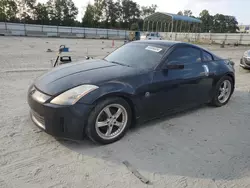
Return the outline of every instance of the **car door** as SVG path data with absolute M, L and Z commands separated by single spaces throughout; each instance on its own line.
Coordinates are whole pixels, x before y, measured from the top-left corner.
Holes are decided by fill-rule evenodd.
M 192 47 L 188 45 L 187 46 L 183 45 L 175 48 L 167 57 L 162 64 L 161 68 L 154 72 L 152 82 L 149 88 L 150 96 L 150 101 L 152 105 L 152 110 L 156 113 L 163 113 L 170 112 L 179 108 L 183 108 L 202 103 L 207 100 L 207 89 L 204 89 L 205 85 L 208 84 L 206 80 L 207 78 L 207 67 L 204 67 L 201 56 L 202 54 L 199 48 Z
M 208 52 L 204 50 L 202 50 L 202 65 L 207 68 L 207 74 L 206 79 L 203 80 L 202 90 L 204 91 L 204 96 L 206 101 L 209 101 L 213 96 L 213 90 L 212 92 L 213 87 L 213 83 L 216 77 L 216 73 L 218 69 L 219 71 L 219 64 L 215 63 L 214 60 L 213 55 Z

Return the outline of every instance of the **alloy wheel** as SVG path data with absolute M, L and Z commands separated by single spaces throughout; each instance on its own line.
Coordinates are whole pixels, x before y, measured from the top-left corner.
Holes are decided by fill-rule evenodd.
M 231 94 L 232 86 L 231 82 L 228 80 L 224 80 L 221 84 L 219 89 L 219 93 L 218 100 L 220 103 L 225 103 L 229 98 Z
M 108 140 L 113 139 L 117 137 L 122 133 L 125 128 L 128 121 L 128 114 L 126 110 L 122 105 L 118 104 L 111 104 L 107 106 L 98 114 L 95 125 L 95 127 L 97 134 L 103 139 Z

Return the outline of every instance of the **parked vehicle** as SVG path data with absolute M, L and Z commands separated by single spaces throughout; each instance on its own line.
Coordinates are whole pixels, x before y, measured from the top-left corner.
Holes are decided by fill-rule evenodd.
M 147 33 L 146 36 L 146 40 L 162 40 L 162 38 L 158 32 L 149 32 L 151 33 Z
M 94 59 L 61 65 L 44 74 L 35 80 L 28 90 L 28 103 L 31 109 L 31 118 L 35 124 L 46 132 L 57 137 L 61 137 L 75 140 L 82 139 L 87 136 L 96 143 L 107 144 L 117 141 L 123 137 L 131 125 L 143 122 L 164 115 L 183 110 L 206 103 L 210 103 L 218 108 L 228 103 L 235 87 L 235 72 L 233 64 L 230 60 L 225 60 L 204 49 L 188 43 L 163 41 L 147 40 L 142 41 L 136 41 L 125 44 L 102 59 Z
M 240 66 L 245 69 L 249 69 L 250 71 L 250 50 L 246 51 L 245 51 L 240 61 Z

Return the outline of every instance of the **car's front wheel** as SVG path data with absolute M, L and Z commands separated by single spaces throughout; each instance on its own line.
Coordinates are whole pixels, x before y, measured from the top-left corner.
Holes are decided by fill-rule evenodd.
M 89 138 L 93 141 L 97 143 L 104 144 L 109 144 L 114 142 L 122 138 L 125 134 L 131 123 L 131 118 L 132 114 L 131 109 L 129 105 L 124 99 L 116 97 L 112 98 L 108 98 L 99 102 L 95 107 L 91 113 L 89 117 L 88 122 L 86 129 L 86 133 Z
M 220 107 L 226 104 L 227 104 L 230 99 L 233 92 L 234 87 L 232 78 L 228 76 L 225 76 L 217 83 L 214 97 L 213 98 L 211 103 L 215 106 Z

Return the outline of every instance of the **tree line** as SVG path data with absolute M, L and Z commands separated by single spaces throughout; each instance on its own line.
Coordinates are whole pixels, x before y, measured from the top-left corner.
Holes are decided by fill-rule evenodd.
M 94 4 L 88 3 L 86 6 L 84 15 L 81 21 L 76 20 L 79 11 L 72 0 L 49 0 L 45 3 L 39 3 L 35 0 L 0 0 L 0 22 L 12 22 L 32 24 L 52 25 L 71 26 L 85 27 L 106 28 L 140 30 L 145 29 L 143 26 L 143 22 L 144 18 L 156 12 L 158 6 L 153 4 L 150 6 L 141 6 L 132 0 L 94 0 Z M 233 33 L 237 31 L 238 27 L 238 23 L 235 17 L 221 14 L 211 15 L 209 14 L 208 10 L 203 10 L 198 17 L 193 16 L 191 10 L 183 10 L 185 11 L 180 11 L 176 14 L 188 16 L 200 19 L 202 21 L 199 32 L 210 32 L 223 33 L 228 32 Z M 180 25 L 177 25 L 176 29 L 180 28 Z

